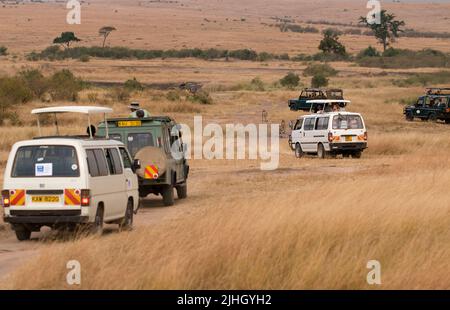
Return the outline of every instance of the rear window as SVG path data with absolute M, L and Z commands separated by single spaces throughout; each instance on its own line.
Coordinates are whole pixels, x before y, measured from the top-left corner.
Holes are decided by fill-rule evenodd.
M 16 177 L 80 177 L 78 159 L 75 148 L 71 146 L 60 146 L 50 145 L 48 146 L 25 146 L 19 148 L 16 154 L 11 176 Z
M 335 115 L 333 119 L 333 129 L 362 129 L 364 128 L 362 118 L 358 115 Z

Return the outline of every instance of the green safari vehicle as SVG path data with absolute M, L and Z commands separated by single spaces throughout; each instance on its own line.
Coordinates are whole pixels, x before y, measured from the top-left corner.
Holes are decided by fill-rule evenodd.
M 145 197 L 150 194 L 161 195 L 165 206 L 172 206 L 174 203 L 174 189 L 176 190 L 178 199 L 183 199 L 187 197 L 187 181 L 189 173 L 189 166 L 185 157 L 185 146 L 182 141 L 182 136 L 179 130 L 179 126 L 172 118 L 165 116 L 154 116 L 156 117 L 138 118 L 116 118 L 107 120 L 109 137 L 116 140 L 121 141 L 126 145 L 132 157 L 139 160 L 141 168 L 136 171 L 139 182 L 139 193 L 140 197 Z M 106 136 L 106 129 L 103 121 L 98 127 L 98 136 Z

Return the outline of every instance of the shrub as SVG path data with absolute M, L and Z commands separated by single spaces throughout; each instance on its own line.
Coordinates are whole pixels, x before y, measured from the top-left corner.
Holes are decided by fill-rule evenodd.
M 324 76 L 336 76 L 339 72 L 336 70 L 328 64 L 309 64 L 306 68 L 303 73 L 304 76 L 314 76 L 318 74 L 320 74 Z
M 275 57 L 271 54 L 266 52 L 262 52 L 258 54 L 258 61 L 262 61 L 261 62 L 270 60 L 274 58 Z
M 300 77 L 296 74 L 292 72 L 289 72 L 288 74 L 281 79 L 280 80 L 280 84 L 284 87 L 290 88 L 294 88 L 298 86 L 300 82 Z
M 311 83 L 311 87 L 316 88 L 324 87 L 328 86 L 329 80 L 327 77 L 322 74 L 317 74 L 313 76 Z
M 345 46 L 340 42 L 339 41 L 339 37 L 341 34 L 341 32 L 335 29 L 330 28 L 324 30 L 323 33 L 324 36 L 318 48 L 324 53 L 327 54 L 334 54 L 343 56 L 347 55 Z
M 6 117 L 6 112 L 10 107 L 25 103 L 33 99 L 33 94 L 20 77 L 4 77 L 0 79 L 0 114 L 2 115 L 2 119 Z
M 417 51 L 389 48 L 381 57 L 363 57 L 356 60 L 360 66 L 386 68 L 409 68 L 432 67 L 446 68 L 450 67 L 450 55 L 439 51 L 428 49 Z
M 129 90 L 123 87 L 113 87 L 107 96 L 113 100 L 113 101 L 122 102 L 126 102 L 130 100 L 131 95 Z
M 50 77 L 49 84 L 49 91 L 53 99 L 58 100 L 67 100 L 76 101 L 78 97 L 78 92 L 82 90 L 82 81 L 74 76 L 72 72 L 68 69 L 64 69 L 55 73 Z
M 4 46 L 0 46 L 0 56 L 4 56 L 8 55 L 7 50 L 8 49 Z
M 78 59 L 82 62 L 88 62 L 90 61 L 90 57 L 87 55 L 83 55 Z
M 360 52 L 357 56 L 357 58 L 370 57 L 379 57 L 380 55 L 380 53 L 374 47 L 370 46 L 369 47 L 361 51 Z
M 247 49 L 244 49 L 240 50 L 230 51 L 228 54 L 229 57 L 238 59 L 243 60 L 256 60 L 258 56 L 258 55 L 255 51 Z
M 180 95 L 178 91 L 173 90 L 169 91 L 166 95 L 166 99 L 170 101 L 179 101 L 180 99 Z
M 207 105 L 212 104 L 213 104 L 213 101 L 210 95 L 207 91 L 203 90 L 201 90 L 190 96 L 189 95 L 188 99 L 194 102 L 198 102 L 198 103 Z
M 27 86 L 31 91 L 32 92 L 34 97 L 39 98 L 48 90 L 49 86 L 49 82 L 38 69 L 28 69 L 23 71 L 19 72 L 19 75 L 23 80 Z
M 144 88 L 142 84 L 134 77 L 135 78 L 127 80 L 124 84 L 124 88 L 130 91 L 140 91 L 144 90 Z
M 265 91 L 265 85 L 263 81 L 258 77 L 255 77 L 250 83 L 251 89 L 255 91 Z
M 426 73 L 416 74 L 406 79 L 400 80 L 393 80 L 393 84 L 399 87 L 420 86 L 433 86 L 439 84 L 445 84 L 450 83 L 450 71 L 441 71 L 434 73 Z

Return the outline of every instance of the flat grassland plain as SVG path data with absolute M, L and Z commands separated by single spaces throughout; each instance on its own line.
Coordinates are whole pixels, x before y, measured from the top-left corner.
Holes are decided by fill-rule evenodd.
M 117 289 L 450 289 L 450 138 L 450 126 L 440 123 L 404 121 L 402 113 L 405 102 L 423 93 L 423 86 L 397 87 L 391 82 L 414 73 L 434 73 L 436 68 L 404 69 L 363 68 L 351 63 L 333 62 L 332 66 L 340 73 L 330 79 L 330 86 L 344 88 L 346 97 L 353 101 L 348 110 L 363 113 L 368 128 L 369 148 L 360 159 L 318 159 L 312 156 L 296 160 L 285 139 L 280 140 L 280 169 L 260 172 L 258 160 L 190 160 L 189 199 L 177 202 L 174 207 L 164 208 L 158 198 L 150 197 L 144 201 L 132 232 L 118 233 L 113 227 L 101 237 L 74 238 L 55 235 L 47 231 L 34 235 L 31 242 L 19 243 L 6 225 L 0 223 L 0 287 L 10 289 L 48 289 L 52 288 Z M 301 76 L 307 63 L 287 61 L 256 62 L 231 60 L 206 61 L 194 59 L 114 60 L 92 58 L 86 63 L 74 60 L 27 62 L 26 53 L 42 50 L 62 31 L 73 31 L 83 40 L 79 45 L 101 45 L 98 28 L 108 25 L 117 27 L 106 43 L 111 46 L 151 49 L 212 48 L 228 49 L 251 48 L 259 52 L 309 54 L 316 53 L 321 34 L 281 33 L 278 28 L 266 26 L 277 22 L 273 18 L 293 18 L 300 24 L 309 20 L 354 23 L 367 12 L 364 1 L 236 1 L 175 1 L 91 1 L 82 5 L 82 25 L 70 26 L 65 23 L 66 9 L 62 3 L 5 5 L 0 8 L 0 42 L 8 47 L 9 55 L 0 59 L 0 75 L 12 75 L 25 68 L 38 68 L 46 75 L 66 67 L 87 81 L 121 82 L 134 77 L 147 84 L 161 84 L 197 81 L 210 91 L 214 103 L 210 105 L 167 99 L 167 90 L 150 88 L 131 96 L 154 114 L 169 114 L 182 123 L 192 124 L 194 115 L 202 115 L 204 123 L 260 123 L 262 109 L 267 110 L 271 124 L 296 119 L 301 113 L 288 111 L 287 100 L 297 96 L 299 91 L 270 86 L 290 71 L 300 74 L 303 85 L 308 86 L 311 78 Z M 444 32 L 450 28 L 449 14 L 450 4 L 390 3 L 385 7 L 405 20 L 408 27 L 420 31 Z M 37 134 L 28 111 L 45 103 L 37 101 L 16 108 L 24 125 L 0 127 L 0 158 L 2 175 L 10 147 L 15 142 Z M 450 52 L 450 39 L 400 38 L 394 47 L 417 50 L 429 48 Z M 351 54 L 376 43 L 372 37 L 345 35 L 341 39 Z M 66 281 L 66 263 L 74 258 L 82 264 L 82 282 L 80 286 L 67 286 Z M 382 268 L 382 285 L 373 287 L 366 284 L 367 264 L 371 259 L 380 261 Z M 82 91 L 78 104 L 89 104 L 90 93 L 96 93 L 101 99 L 108 90 L 96 88 Z M 66 118 L 65 131 L 84 131 L 75 118 Z M 127 114 L 126 103 L 111 102 L 117 116 Z M 247 86 L 256 76 L 267 86 L 257 91 Z M 53 101 L 51 105 L 68 103 Z M 327 25 L 313 25 L 321 29 Z

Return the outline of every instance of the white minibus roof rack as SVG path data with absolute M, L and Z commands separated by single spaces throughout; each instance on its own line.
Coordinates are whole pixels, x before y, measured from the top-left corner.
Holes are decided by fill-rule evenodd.
M 316 112 L 314 113 L 321 113 L 325 112 L 326 107 L 336 104 L 338 105 L 341 111 L 344 110 L 345 112 L 345 107 L 351 102 L 350 100 L 336 99 L 317 99 L 313 100 L 307 100 L 306 103 L 311 104 L 311 108 L 310 110 L 311 114 L 313 112 L 313 108 L 316 108 Z M 323 108 L 319 111 L 317 108 L 319 105 Z
M 60 106 L 58 107 L 51 107 L 35 109 L 32 110 L 31 113 L 37 115 L 37 123 L 40 137 L 41 135 L 41 128 L 40 124 L 39 115 L 44 114 L 53 114 L 55 123 L 57 136 L 59 136 L 59 130 L 57 118 L 57 114 L 66 113 L 78 113 L 87 115 L 88 126 L 88 130 L 90 138 L 93 139 L 93 136 L 91 124 L 90 115 L 95 114 L 103 114 L 106 126 L 105 130 L 107 139 L 109 138 L 109 134 L 106 115 L 113 112 L 111 108 L 92 106 Z

